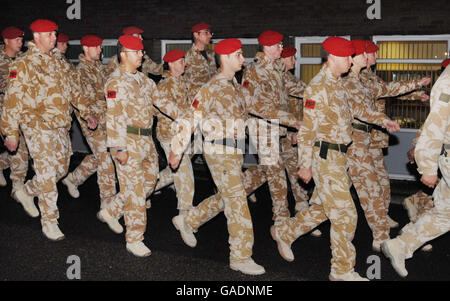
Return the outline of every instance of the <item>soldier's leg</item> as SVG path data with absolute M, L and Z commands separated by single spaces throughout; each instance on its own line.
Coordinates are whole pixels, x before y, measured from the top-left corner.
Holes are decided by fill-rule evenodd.
M 16 190 L 24 185 L 25 180 L 28 170 L 28 150 L 24 139 L 22 133 L 19 136 L 19 143 L 17 151 L 13 154 L 10 155 L 10 165 L 11 171 L 10 178 L 13 184 L 12 195 Z
M 159 172 L 159 180 L 155 188 L 155 191 L 157 191 L 165 187 L 174 183 L 173 174 L 173 173 L 169 165 L 166 168 Z
M 372 231 L 373 239 L 373 249 L 379 252 L 381 243 L 389 238 L 389 233 L 390 229 L 387 219 L 387 212 L 385 209 L 385 203 L 381 195 L 381 189 L 371 156 L 368 154 L 367 147 L 356 145 L 352 145 L 349 149 L 347 154 L 349 165 L 348 173 L 357 192 L 359 200 L 369 226 Z
M 270 193 L 272 200 L 273 221 L 277 223 L 290 217 L 290 213 L 288 208 L 287 195 L 287 181 L 285 173 L 285 168 L 280 156 L 278 158 L 278 162 L 272 165 L 264 165 L 263 169 L 265 172 L 268 181 Z
M 155 188 L 159 175 L 158 154 L 155 147 L 152 138 L 145 142 L 146 156 L 142 163 L 143 168 L 144 172 L 144 188 L 145 198 L 148 198 Z

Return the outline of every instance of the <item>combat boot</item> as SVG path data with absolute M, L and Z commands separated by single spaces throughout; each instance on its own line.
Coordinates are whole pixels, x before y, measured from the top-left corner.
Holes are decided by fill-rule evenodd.
M 64 235 L 59 228 L 57 223 L 53 224 L 48 224 L 48 223 L 42 227 L 42 231 L 45 236 L 49 239 L 53 241 L 59 241 L 64 239 L 65 237 Z
M 384 242 L 381 245 L 382 250 L 385 256 L 390 259 L 392 265 L 396 272 L 402 277 L 406 277 L 408 273 L 405 267 L 405 260 L 406 256 L 404 251 L 398 239 L 392 239 Z
M 123 228 L 119 222 L 118 221 L 118 220 L 111 216 L 106 209 L 101 209 L 97 214 L 97 218 L 101 221 L 107 224 L 112 231 L 118 234 L 122 233 L 123 232 Z
M 62 183 L 67 186 L 68 191 L 71 196 L 72 197 L 76 199 L 77 198 L 79 198 L 80 194 L 77 187 L 74 183 L 70 181 L 69 177 L 67 176 L 66 178 L 62 180 Z
M 27 194 L 24 190 L 23 185 L 21 188 L 14 193 L 14 198 L 17 202 L 21 203 L 24 209 L 29 216 L 34 217 L 38 217 L 39 215 L 39 211 L 36 207 L 34 203 L 34 197 Z
M 230 264 L 230 268 L 235 271 L 239 271 L 245 274 L 252 275 L 261 275 L 265 273 L 265 268 L 260 265 L 256 264 L 252 258 L 248 258 L 248 259 L 241 261 L 231 262 Z
M 192 229 L 186 222 L 185 219 L 185 215 L 176 215 L 172 220 L 172 222 L 175 227 L 180 233 L 182 238 L 186 245 L 187 245 L 193 248 L 196 247 L 197 241 Z
M 388 214 L 387 217 L 387 218 L 389 225 L 390 228 L 397 228 L 399 226 L 398 222 L 394 221 Z
M 349 272 L 344 274 L 335 274 L 331 272 L 329 275 L 329 280 L 332 281 L 370 281 L 366 278 L 362 277 L 356 272 L 352 270 L 352 271 Z
M 291 262 L 295 259 L 293 253 L 291 249 L 291 245 L 282 240 L 278 233 L 276 229 L 276 226 L 272 226 L 270 230 L 271 235 L 274 241 L 276 241 L 279 253 L 280 253 L 281 257 L 287 261 Z
M 151 250 L 141 241 L 133 243 L 127 243 L 126 246 L 127 251 L 138 257 L 146 257 L 151 255 Z
M 315 230 L 311 232 L 311 236 L 316 237 L 320 237 L 322 236 L 322 232 L 318 229 Z

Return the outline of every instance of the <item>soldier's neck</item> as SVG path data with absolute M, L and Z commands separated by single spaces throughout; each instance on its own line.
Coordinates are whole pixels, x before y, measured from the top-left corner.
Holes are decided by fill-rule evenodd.
M 195 44 L 196 48 L 200 51 L 204 51 L 205 49 L 205 45 L 203 43 L 196 41 Z
M 223 73 L 224 75 L 228 80 L 232 80 L 234 77 L 235 76 L 235 72 L 234 71 L 230 69 L 225 66 L 223 66 L 220 71 L 221 71 L 222 75 Z
M 10 58 L 14 58 L 16 57 L 18 52 L 14 51 L 15 50 L 8 48 L 10 47 L 5 47 L 5 51 L 8 57 Z

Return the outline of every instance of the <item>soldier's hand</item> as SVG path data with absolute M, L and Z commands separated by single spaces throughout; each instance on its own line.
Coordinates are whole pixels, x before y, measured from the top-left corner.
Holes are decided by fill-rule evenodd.
M 428 101 L 430 98 L 430 96 L 426 94 L 424 94 L 423 96 L 422 94 L 421 101 L 423 102 Z
M 395 121 L 390 120 L 390 121 L 387 122 L 386 127 L 387 130 L 392 133 L 392 132 L 396 132 L 400 130 L 400 125 Z
M 174 170 L 178 168 L 180 162 L 180 158 L 172 152 L 170 152 L 169 159 L 169 163 L 172 169 Z
M 302 126 L 302 121 L 297 121 L 296 126 L 297 130 L 300 130 L 301 124 Z
M 4 144 L 10 152 L 12 152 L 16 151 L 16 150 L 18 146 L 18 141 L 16 141 L 12 142 L 7 139 L 6 139 L 4 143 Z
M 128 156 L 128 151 L 120 151 L 122 152 L 117 152 L 116 157 L 120 164 L 122 165 L 126 165 L 128 160 L 129 154 Z
M 431 78 L 429 77 L 425 77 L 420 80 L 420 84 L 423 86 L 426 86 L 430 84 L 431 80 Z
M 432 188 L 436 185 L 438 178 L 438 176 L 436 175 L 431 176 L 429 175 L 422 175 L 421 180 L 425 185 L 431 188 Z
M 297 145 L 297 133 L 293 133 L 295 134 L 292 134 L 291 139 L 292 145 Z
M 299 178 L 301 179 L 307 184 L 309 183 L 312 177 L 312 170 L 310 169 L 306 169 L 300 168 L 297 173 Z
M 407 153 L 408 158 L 411 164 L 413 164 L 415 161 L 415 148 L 411 148 L 413 149 L 410 149 Z
M 97 119 L 91 116 L 89 116 L 87 120 L 88 126 L 89 129 L 93 130 L 97 128 L 98 124 L 98 123 Z

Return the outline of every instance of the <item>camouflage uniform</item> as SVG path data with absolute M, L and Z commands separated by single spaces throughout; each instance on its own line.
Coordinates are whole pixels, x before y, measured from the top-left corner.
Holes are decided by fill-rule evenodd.
M 256 61 L 248 65 L 245 70 L 243 76 L 243 87 L 247 88 L 249 95 L 246 99 L 248 111 L 267 120 L 274 119 L 281 124 L 296 128 L 297 119 L 292 113 L 288 113 L 288 93 L 284 79 L 284 73 L 285 65 L 279 60 L 272 63 L 261 51 L 256 56 Z M 269 126 L 263 121 L 259 120 L 258 130 L 257 134 L 250 129 L 250 136 L 254 145 L 258 145 L 258 154 L 261 166 L 259 167 L 251 167 L 244 172 L 244 183 L 255 181 L 255 169 L 261 168 L 268 182 L 273 204 L 273 219 L 276 223 L 290 216 L 287 201 L 287 183 L 285 173 L 285 167 L 279 151 L 280 143 L 284 144 L 283 139 L 287 139 L 287 130 L 273 125 Z M 261 138 L 266 139 L 267 143 L 267 148 L 261 144 Z M 254 123 L 250 126 L 255 128 Z
M 423 126 L 423 130 L 418 140 L 415 152 L 415 156 L 419 172 L 424 175 L 437 175 L 438 167 L 442 174 L 442 178 L 435 190 L 433 194 L 434 200 L 434 207 L 421 216 L 415 223 L 410 223 L 402 229 L 402 234 L 394 240 L 398 242 L 408 259 L 422 245 L 427 242 L 446 233 L 450 230 L 450 160 L 449 156 L 450 150 L 450 68 L 447 67 L 434 85 L 430 95 L 431 110 L 429 115 Z
M 293 217 L 274 227 L 274 231 L 278 233 L 278 237 L 289 245 L 300 236 L 308 232 L 327 219 L 331 221 L 331 230 L 330 235 L 332 256 L 331 263 L 331 273 L 336 275 L 345 274 L 354 270 L 356 252 L 352 242 L 356 228 L 357 220 L 357 213 L 349 190 L 350 182 L 347 172 L 347 158 L 346 153 L 329 148 L 325 159 L 320 154 L 321 147 L 314 146 L 316 143 L 327 142 L 342 145 L 348 145 L 352 140 L 352 114 L 347 103 L 349 96 L 344 87 L 342 78 L 336 78 L 325 64 L 320 71 L 311 81 L 306 89 L 304 97 L 305 101 L 303 124 L 298 134 L 298 149 L 299 167 L 303 169 L 312 169 L 312 175 L 316 186 L 308 209 L 299 212 Z M 340 147 L 345 152 L 345 147 Z
M 385 201 L 382 196 L 381 192 L 381 188 L 373 160 L 369 153 L 371 126 L 357 119 L 353 119 L 353 128 L 352 143 L 347 152 L 347 157 L 349 164 L 349 168 L 348 173 L 357 192 L 360 203 L 364 211 L 367 222 L 372 231 L 374 242 L 378 245 L 389 238 L 389 234 L 390 228 L 387 219 L 387 211 L 385 207 Z M 375 124 L 379 124 L 390 119 L 384 114 L 376 111 L 375 104 L 369 100 L 371 91 L 361 80 L 359 73 L 351 71 L 348 76 L 344 78 L 343 84 L 347 91 L 351 96 L 348 100 L 349 107 L 354 117 L 360 117 L 361 112 L 370 116 L 362 117 L 366 121 Z M 377 94 L 375 98 L 380 98 L 385 95 Z M 381 89 L 374 92 L 383 92 Z
M 404 94 L 421 87 L 419 80 L 413 81 L 398 81 L 387 83 L 380 78 L 370 69 L 366 69 L 361 72 L 361 78 L 366 84 L 373 91 L 371 99 L 375 104 L 376 107 L 379 112 L 385 112 L 385 99 L 376 99 L 376 95 L 393 96 Z M 371 135 L 371 146 L 370 144 L 369 152 L 375 165 L 376 170 L 382 190 L 382 196 L 385 201 L 385 207 L 388 212 L 389 206 L 391 200 L 390 183 L 389 177 L 384 160 L 382 149 L 389 147 L 389 135 L 379 130 L 372 130 Z
M 206 160 L 214 181 L 218 189 L 218 193 L 208 198 L 189 211 L 184 221 L 195 231 L 202 225 L 223 210 L 227 219 L 230 249 L 230 263 L 243 261 L 251 257 L 254 238 L 252 222 L 242 181 L 242 173 L 243 155 L 239 149 L 223 145 L 219 142 L 212 142 L 219 139 L 239 140 L 245 138 L 244 127 L 239 131 L 232 133 L 225 132 L 227 120 L 240 120 L 245 122 L 245 104 L 239 90 L 241 89 L 236 80 L 229 81 L 223 73 L 217 73 L 207 84 L 202 87 L 196 96 L 193 105 L 195 109 L 186 114 L 183 118 L 190 120 L 198 120 L 195 116 L 201 115 L 204 120 L 214 120 L 222 126 L 222 131 L 212 128 L 203 127 L 202 132 L 205 138 L 203 154 Z M 186 137 L 182 140 L 181 135 L 176 135 L 172 142 L 172 151 L 184 150 L 190 142 L 190 137 Z M 190 124 L 192 131 L 197 125 L 197 121 Z M 179 128 L 178 133 L 183 132 Z
M 168 71 L 164 71 L 163 75 L 164 79 L 158 84 L 159 98 L 155 101 L 155 105 L 165 114 L 175 120 L 189 110 L 192 103 L 188 97 L 188 91 L 186 82 L 183 76 L 174 76 Z M 194 178 L 190 155 L 186 152 L 181 161 L 176 173 L 172 173 L 169 165 L 165 170 L 161 171 L 160 176 L 160 182 L 162 177 L 169 174 L 166 170 L 170 171 L 169 178 L 173 179 L 175 185 L 178 202 L 178 210 L 185 210 L 191 209 L 194 196 Z M 170 152 L 170 143 L 173 136 L 171 129 L 173 121 L 158 111 L 157 112 L 158 119 L 157 130 L 157 137 L 161 144 L 168 159 Z
M 146 75 L 149 73 L 156 75 L 161 75 L 163 72 L 163 64 L 158 64 L 151 59 L 148 55 L 144 55 L 141 69 L 143 74 Z M 117 55 L 114 55 L 110 60 L 107 66 L 104 66 L 105 78 L 108 78 L 114 71 L 116 69 L 119 67 L 119 63 L 117 57 Z
M 106 121 L 105 117 L 106 109 L 106 103 L 103 88 L 104 90 L 105 78 L 102 69 L 102 65 L 100 61 L 92 62 L 87 60 L 84 54 L 80 54 L 79 59 L 79 63 L 76 70 L 79 81 L 80 97 L 72 102 L 76 109 L 75 114 L 79 122 L 83 134 L 93 154 L 87 155 L 76 169 L 70 173 L 67 177 L 69 181 L 78 186 L 85 182 L 91 175 L 97 172 L 97 180 L 100 192 L 101 208 L 103 209 L 112 199 L 116 193 L 116 183 L 114 165 L 110 154 L 106 146 Z M 89 116 L 96 118 L 98 125 L 95 130 L 88 129 L 87 120 Z
M 70 107 L 71 91 L 71 81 L 69 67 L 52 54 L 47 54 L 40 51 L 33 42 L 29 42 L 29 50 L 20 58 L 10 65 L 10 73 L 1 121 L 1 131 L 11 141 L 19 138 L 19 126 L 22 130 L 33 162 L 35 177 L 24 185 L 24 191 L 29 195 L 39 197 L 39 204 L 42 227 L 51 224 L 56 224 L 59 217 L 57 205 L 58 192 L 56 183 L 68 172 L 69 160 L 72 153 L 69 132 L 71 124 Z
M 0 172 L 9 167 L 11 168 L 10 178 L 13 183 L 13 189 L 12 194 L 18 187 L 23 186 L 28 169 L 28 152 L 25 141 L 21 132 L 19 132 L 19 143 L 17 151 L 12 154 L 7 151 L 0 154 Z M 14 62 L 15 58 L 10 58 L 6 53 L 4 45 L 0 45 L 0 113 L 1 115 L 5 93 L 9 74 L 9 65 Z M 21 56 L 22 52 L 19 52 L 16 57 L 17 58 Z
M 129 72 L 122 65 L 113 72 L 106 82 L 104 91 L 107 101 L 106 123 L 107 141 L 107 146 L 111 148 L 111 153 L 114 159 L 121 192 L 125 205 L 115 201 L 111 202 L 107 208 L 108 214 L 117 219 L 124 215 L 125 223 L 127 229 L 126 240 L 129 244 L 143 241 L 147 225 L 145 200 L 153 190 L 158 178 L 158 156 L 151 135 L 151 129 L 154 113 L 153 103 L 158 93 L 156 85 L 153 81 L 140 72 L 133 74 Z M 128 157 L 127 165 L 121 165 L 115 156 L 119 149 L 128 149 Z
M 207 59 L 204 57 L 194 44 L 186 54 L 185 59 L 186 66 L 185 69 L 184 77 L 187 82 L 189 91 L 189 96 L 192 100 L 202 86 L 208 82 L 215 74 L 217 70 L 214 51 L 205 48 Z

